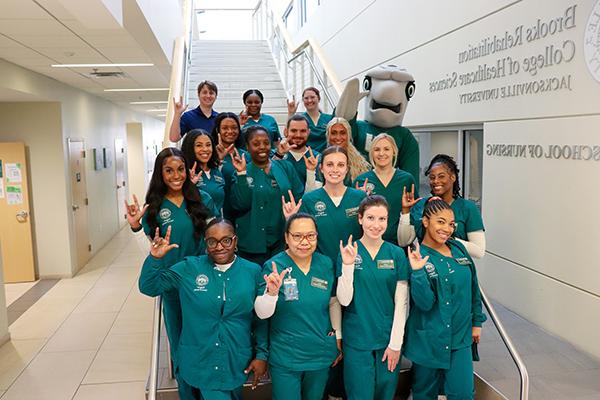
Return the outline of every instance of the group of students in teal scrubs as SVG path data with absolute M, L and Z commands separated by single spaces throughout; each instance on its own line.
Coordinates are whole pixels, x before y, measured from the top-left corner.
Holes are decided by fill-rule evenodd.
M 139 283 L 140 291 L 150 296 L 163 295 L 166 326 L 181 399 L 241 399 L 241 388 L 251 371 L 254 375 L 254 387 L 269 368 L 274 399 L 321 399 L 325 394 L 353 399 L 393 399 L 396 388 L 401 353 L 413 362 L 413 399 L 432 399 L 445 392 L 449 399 L 473 398 L 471 345 L 479 340 L 484 319 L 473 259 L 486 249 L 482 221 L 475 204 L 460 197 L 457 165 L 450 156 L 436 155 L 425 173 L 430 179 L 432 198 L 419 199 L 413 176 L 395 167 L 398 150 L 392 137 L 383 133 L 373 139 L 369 152 L 370 169 L 348 180 L 351 163 L 348 144 L 353 133 L 346 131 L 345 146 L 330 145 L 331 127 L 350 129 L 338 119 L 324 117 L 326 146 L 308 145 L 315 119 L 308 113 L 290 116 L 282 139 L 276 141 L 270 130 L 256 123 L 244 129 L 236 113 L 220 113 L 212 133 L 194 129 L 185 135 L 181 150 L 169 147 L 159 153 L 144 205 L 127 204 L 127 217 L 133 231 L 142 231 L 151 240 L 150 253 L 143 266 Z M 318 97 L 318 92 L 308 88 L 302 97 Z M 258 93 L 247 91 L 250 105 Z M 415 240 L 416 248 L 401 249 Z

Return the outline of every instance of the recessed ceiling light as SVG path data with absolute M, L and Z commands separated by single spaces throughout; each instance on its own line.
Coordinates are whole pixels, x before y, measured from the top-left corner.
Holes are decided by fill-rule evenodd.
M 133 101 L 135 102 L 130 102 L 129 104 L 135 105 L 139 105 L 156 104 L 166 104 L 169 102 L 167 101 Z
M 91 68 L 112 67 L 143 67 L 154 66 L 154 63 L 106 63 L 104 64 L 52 64 L 51 67 L 62 68 Z
M 125 92 L 134 91 L 132 92 L 141 91 L 169 91 L 169 88 L 129 88 L 127 89 L 104 89 L 104 92 Z

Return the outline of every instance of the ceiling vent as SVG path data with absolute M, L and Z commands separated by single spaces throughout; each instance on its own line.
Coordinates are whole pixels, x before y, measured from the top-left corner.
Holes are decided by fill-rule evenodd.
M 89 77 L 96 78 L 126 78 L 126 74 L 124 72 L 118 71 L 99 71 L 95 69 L 91 72 L 87 74 Z

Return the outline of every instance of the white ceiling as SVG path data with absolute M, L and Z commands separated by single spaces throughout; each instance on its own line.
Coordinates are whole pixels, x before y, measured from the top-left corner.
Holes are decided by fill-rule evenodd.
M 130 101 L 168 101 L 168 91 L 142 92 L 104 92 L 104 89 L 135 88 L 165 88 L 169 86 L 170 65 L 164 54 L 157 54 L 157 42 L 147 45 L 148 34 L 143 38 L 146 49 L 129 32 L 148 32 L 146 21 L 133 21 L 129 17 L 127 28 L 123 27 L 123 15 L 113 15 L 109 10 L 116 0 L 0 0 L 0 58 L 104 98 L 125 107 L 155 116 L 159 113 L 147 111 L 151 109 L 165 109 L 167 104 L 149 105 L 130 105 Z M 51 68 L 51 64 L 62 63 L 155 63 L 154 67 L 122 67 L 98 68 L 98 71 L 121 71 L 127 75 L 123 78 L 95 78 L 88 76 L 93 68 Z M 131 0 L 123 0 L 123 8 L 132 6 L 124 3 Z M 0 100 L 7 101 L 3 96 L 0 90 Z

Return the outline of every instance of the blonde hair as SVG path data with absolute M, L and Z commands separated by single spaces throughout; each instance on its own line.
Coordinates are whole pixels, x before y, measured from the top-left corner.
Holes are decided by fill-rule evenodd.
M 371 145 L 369 152 L 369 160 L 374 169 L 375 165 L 373 155 L 373 151 L 376 144 L 380 141 L 386 139 L 390 142 L 393 152 L 392 168 L 395 168 L 399 151 L 396 143 L 392 136 L 386 133 L 381 133 L 372 140 Z
M 347 132 L 347 143 L 346 149 L 348 157 L 348 166 L 351 180 L 353 181 L 360 175 L 372 169 L 371 165 L 367 161 L 360 153 L 352 143 L 352 130 L 347 120 L 340 117 L 335 117 L 326 125 L 326 134 L 327 144 L 330 145 L 329 138 L 331 129 L 334 125 L 341 124 Z

